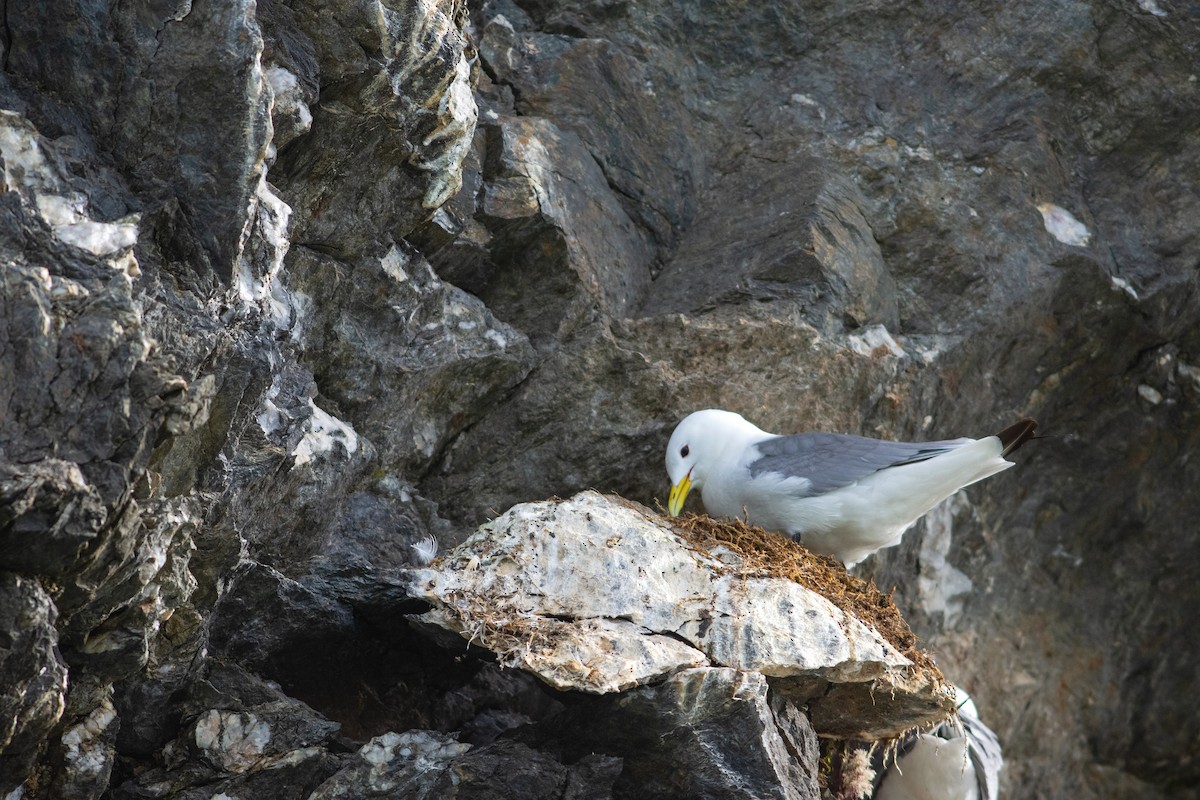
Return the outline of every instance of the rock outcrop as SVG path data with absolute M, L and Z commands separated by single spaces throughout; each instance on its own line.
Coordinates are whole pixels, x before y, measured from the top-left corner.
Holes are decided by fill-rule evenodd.
M 730 407 L 770 430 L 824 429 L 910 439 L 979 435 L 1028 414 L 1046 431 L 1017 468 L 962 495 L 859 569 L 893 596 L 948 677 L 967 686 L 1004 745 L 1006 796 L 1194 797 L 1200 771 L 1190 610 L 1200 578 L 1191 529 L 1199 511 L 1200 379 L 1199 84 L 1194 73 L 1200 22 L 1181 2 L 840 4 L 719 6 L 484 0 L 173 1 L 143 7 L 51 0 L 0 5 L 0 795 L 30 798 L 277 796 L 659 797 L 814 795 L 815 736 L 835 719 L 873 714 L 844 696 L 825 710 L 781 689 L 679 611 L 680 637 L 651 636 L 635 673 L 654 682 L 602 695 L 557 691 L 447 632 L 448 650 L 408 621 L 453 605 L 433 591 L 422 601 L 407 574 L 428 535 L 449 550 L 513 505 L 596 488 L 651 505 L 665 491 L 661 452 L 673 424 L 696 407 Z M 616 644 L 634 623 L 616 616 L 589 623 Z
M 757 572 L 736 552 L 724 547 L 708 552 L 641 509 L 588 491 L 564 502 L 521 504 L 488 524 L 434 566 L 415 574 L 412 594 L 435 604 L 418 621 L 448 629 L 497 653 L 502 664 L 526 669 L 557 689 L 603 694 L 623 691 L 691 668 L 714 667 L 759 673 L 771 678 L 775 690 L 808 708 L 820 735 L 871 740 L 896 738 L 909 728 L 937 724 L 953 711 L 953 699 L 936 671 L 913 663 L 869 623 L 846 613 L 820 594 L 785 577 Z

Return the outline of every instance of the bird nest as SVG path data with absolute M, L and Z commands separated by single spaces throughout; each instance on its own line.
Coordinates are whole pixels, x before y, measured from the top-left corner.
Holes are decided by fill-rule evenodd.
M 741 520 L 717 519 L 699 514 L 685 514 L 680 517 L 665 518 L 692 547 L 711 556 L 716 548 L 724 548 L 736 554 L 741 562 L 736 571 L 750 576 L 785 578 L 821 595 L 842 611 L 872 627 L 936 685 L 945 682 L 942 674 L 930 656 L 918 646 L 918 640 L 889 594 L 882 593 L 872 580 L 864 580 L 851 575 L 841 563 L 832 558 L 815 554 L 789 537 L 752 526 Z

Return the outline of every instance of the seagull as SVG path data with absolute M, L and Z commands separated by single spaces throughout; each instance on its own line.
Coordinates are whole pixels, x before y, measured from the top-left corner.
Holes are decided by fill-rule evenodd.
M 1003 458 L 1034 436 L 1037 423 L 1025 418 L 993 436 L 918 443 L 893 442 L 848 435 L 821 433 L 782 435 L 767 433 L 736 413 L 712 408 L 690 414 L 675 428 L 667 447 L 665 463 L 671 485 L 668 508 L 671 517 L 679 514 L 690 491 L 696 488 L 709 515 L 744 518 L 752 525 L 789 534 L 814 552 L 835 557 L 851 568 L 879 549 L 898 544 L 905 530 L 940 502 L 960 489 L 1014 465 Z
M 956 688 L 958 699 L 958 717 L 941 725 L 932 732 L 912 735 L 901 742 L 893 764 L 885 770 L 879 770 L 881 777 L 874 795 L 875 800 L 997 800 L 999 784 L 999 773 L 1003 762 L 1000 744 L 995 734 L 980 721 L 974 703 L 966 692 Z

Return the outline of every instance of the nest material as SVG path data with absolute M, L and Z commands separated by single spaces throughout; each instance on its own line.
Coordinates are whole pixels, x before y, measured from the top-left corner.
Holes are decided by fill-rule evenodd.
M 921 671 L 925 671 L 937 683 L 942 683 L 942 675 L 930 656 L 918 646 L 918 640 L 889 595 L 883 594 L 874 583 L 850 575 L 842 564 L 832 558 L 815 554 L 789 537 L 752 526 L 741 520 L 715 519 L 704 515 L 690 514 L 665 519 L 691 546 L 710 555 L 715 548 L 724 547 L 736 554 L 743 564 L 737 571 L 754 577 L 776 577 L 791 580 L 821 595 L 844 612 L 872 627 Z

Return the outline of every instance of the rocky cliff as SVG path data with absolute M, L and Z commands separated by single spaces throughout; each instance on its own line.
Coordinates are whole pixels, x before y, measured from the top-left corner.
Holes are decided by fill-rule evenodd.
M 1013 470 L 963 494 L 859 570 L 889 588 L 946 674 L 969 689 L 1006 748 L 1002 788 L 1012 797 L 1193 797 L 1200 779 L 1200 736 L 1191 612 L 1200 578 L 1193 520 L 1200 516 L 1200 320 L 1200 16 L 1182 1 L 749 4 L 418 0 L 174 0 L 144 5 L 48 0 L 1 3 L 0 191 L 0 792 L 19 797 L 404 796 L 604 797 L 633 791 L 621 756 L 562 747 L 588 707 L 540 688 L 532 677 L 429 642 L 407 619 L 428 608 L 396 577 L 428 534 L 448 548 L 512 504 L 597 487 L 648 503 L 665 494 L 661 451 L 676 420 L 700 406 L 730 407 L 770 430 L 824 429 L 911 439 L 987 434 L 1026 414 L 1047 433 Z M 655 731 L 675 690 L 719 699 L 734 677 L 644 690 L 659 699 L 613 709 L 604 737 Z M 784 751 L 812 763 L 811 729 L 755 683 L 753 721 L 790 718 Z M 741 714 L 713 701 L 700 742 Z M 539 735 L 496 737 L 527 725 Z

